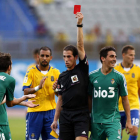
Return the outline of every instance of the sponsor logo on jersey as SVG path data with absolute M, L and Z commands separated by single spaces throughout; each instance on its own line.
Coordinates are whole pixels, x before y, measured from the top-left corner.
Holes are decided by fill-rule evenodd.
M 116 138 L 121 139 L 121 137 L 119 136 Z
M 54 76 L 51 76 L 51 81 L 54 81 Z
M 24 79 L 24 83 L 27 83 L 28 79 L 28 77 L 25 77 Z
M 111 83 L 114 84 L 115 82 L 115 80 L 113 79 L 111 79 Z
M 97 79 L 96 81 L 95 79 L 94 83 L 98 83 Z
M 0 80 L 4 81 L 6 78 L 5 76 L 0 76 Z
M 83 130 L 82 134 L 86 134 L 85 130 L 84 132 Z
M 78 79 L 77 75 L 73 75 L 75 76 L 71 76 L 71 79 L 73 83 L 77 82 L 78 80 Z
M 104 98 L 108 97 L 106 98 L 113 98 L 115 95 L 114 89 L 116 88 L 112 87 L 108 87 L 109 91 L 109 94 L 107 90 L 101 90 L 101 87 L 99 87 L 99 90 L 96 90 L 94 87 L 94 98 L 102 98 L 100 97 Z
M 132 78 L 135 78 L 135 74 L 133 72 L 132 74 Z
M 129 75 L 131 73 L 122 73 L 125 75 Z

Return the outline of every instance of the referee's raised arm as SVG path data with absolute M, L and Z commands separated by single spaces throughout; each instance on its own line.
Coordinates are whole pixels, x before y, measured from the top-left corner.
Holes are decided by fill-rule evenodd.
M 82 30 L 83 25 L 82 22 L 83 18 L 83 14 L 81 12 L 77 12 L 76 14 L 77 22 L 77 46 L 79 57 L 82 61 L 85 57 L 84 43 L 83 38 L 83 28 Z

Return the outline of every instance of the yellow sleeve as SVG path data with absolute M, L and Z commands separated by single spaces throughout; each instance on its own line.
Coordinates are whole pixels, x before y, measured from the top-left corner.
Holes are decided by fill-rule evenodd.
M 56 73 L 56 79 L 58 79 L 60 74 L 60 71 L 57 69 L 55 73 Z
M 32 72 L 33 74 L 32 70 L 33 69 L 29 70 L 28 70 L 24 78 L 23 85 L 23 92 L 25 88 L 30 88 L 32 84 L 32 79 L 33 81 L 32 76 Z
M 138 89 L 140 89 L 140 69 L 139 67 L 139 72 L 138 83 Z

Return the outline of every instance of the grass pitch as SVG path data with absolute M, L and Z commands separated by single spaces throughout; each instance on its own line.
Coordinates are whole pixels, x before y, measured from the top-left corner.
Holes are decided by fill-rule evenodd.
M 17 117 L 9 117 L 9 122 L 12 138 L 12 140 L 25 140 L 26 126 L 26 122 L 25 118 Z M 128 140 L 129 136 L 129 135 L 126 134 L 124 129 L 123 135 L 123 139 L 121 140 Z M 140 128 L 139 130 L 139 134 L 137 139 L 140 139 Z

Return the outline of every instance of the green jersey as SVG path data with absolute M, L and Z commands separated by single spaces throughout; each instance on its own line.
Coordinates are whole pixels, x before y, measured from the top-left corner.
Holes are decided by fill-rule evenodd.
M 6 100 L 11 101 L 14 99 L 14 95 L 12 94 L 14 94 L 15 84 L 15 79 L 9 75 L 3 72 L 0 72 L 0 103 L 2 102 L 6 94 Z M 7 117 L 6 106 L 5 104 L 1 105 L 0 106 L 0 125 L 8 125 L 8 121 Z
M 119 96 L 124 96 L 128 95 L 126 87 L 126 81 L 124 76 L 119 72 L 114 69 L 112 69 L 112 70 L 109 74 L 105 75 L 101 72 L 101 68 L 90 73 L 89 78 L 89 92 L 88 90 L 89 95 L 92 95 L 92 122 L 99 123 L 105 123 L 117 121 L 120 119 L 120 114 L 118 108 L 118 102 Z

